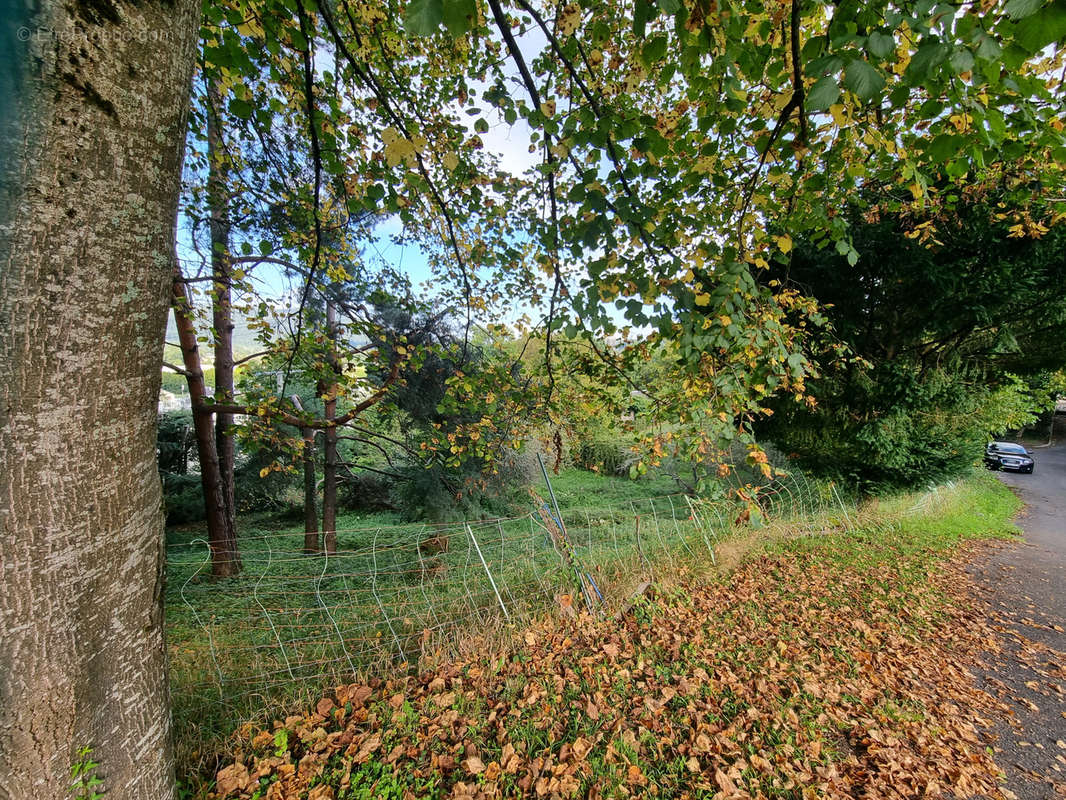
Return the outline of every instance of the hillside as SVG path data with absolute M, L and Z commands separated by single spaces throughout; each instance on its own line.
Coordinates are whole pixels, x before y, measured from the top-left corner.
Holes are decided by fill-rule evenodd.
M 1009 534 L 1017 500 L 999 484 L 982 477 L 937 493 L 884 503 L 855 530 L 770 536 L 728 577 L 704 566 L 657 578 L 652 590 L 616 619 L 545 620 L 519 633 L 512 648 L 435 666 L 420 674 L 339 686 L 308 711 L 260 729 L 247 725 L 239 735 L 236 756 L 200 793 L 218 798 L 492 797 L 621 797 L 633 795 L 730 798 L 891 797 L 997 795 L 999 776 L 984 733 L 1001 704 L 973 686 L 967 669 L 993 639 L 969 594 L 968 578 L 957 560 L 963 540 Z

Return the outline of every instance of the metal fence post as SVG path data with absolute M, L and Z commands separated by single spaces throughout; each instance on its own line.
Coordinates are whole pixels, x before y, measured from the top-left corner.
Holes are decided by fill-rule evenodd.
M 466 526 L 467 531 L 473 543 L 500 606 L 509 624 L 511 621 L 510 615 L 504 602 L 476 538 L 471 527 L 468 522 Z

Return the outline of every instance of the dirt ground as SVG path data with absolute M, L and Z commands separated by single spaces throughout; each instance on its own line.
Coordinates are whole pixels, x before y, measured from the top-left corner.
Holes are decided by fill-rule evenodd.
M 1010 716 L 995 726 L 994 759 L 1006 775 L 1005 789 L 1022 800 L 1066 797 L 1066 429 L 1066 424 L 1059 424 L 1054 446 L 1027 444 L 1034 453 L 1036 465 L 1033 475 L 998 473 L 1003 481 L 1017 492 L 1026 505 L 1017 520 L 1024 533 L 1024 542 L 998 544 L 984 550 L 971 566 L 971 573 L 978 585 L 1001 640 L 1002 650 L 988 656 L 977 676 L 979 687 L 1004 701 L 1013 710 Z

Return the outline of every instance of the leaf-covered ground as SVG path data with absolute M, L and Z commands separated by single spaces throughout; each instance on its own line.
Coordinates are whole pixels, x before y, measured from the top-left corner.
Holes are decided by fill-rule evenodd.
M 456 663 L 417 677 L 339 687 L 309 714 L 291 717 L 267 730 L 244 729 L 237 760 L 218 772 L 214 798 L 323 799 L 406 797 L 621 797 L 633 795 L 686 798 L 930 797 L 998 797 L 999 771 L 989 755 L 987 729 L 1001 702 L 975 689 L 968 668 L 982 652 L 998 645 L 971 597 L 957 542 L 962 538 L 1003 534 L 1015 503 L 1007 491 L 983 478 L 954 491 L 951 497 L 923 515 L 903 515 L 865 531 L 796 538 L 751 557 L 726 579 L 690 571 L 656 583 L 654 592 L 616 620 L 547 621 L 528 630 L 510 652 Z

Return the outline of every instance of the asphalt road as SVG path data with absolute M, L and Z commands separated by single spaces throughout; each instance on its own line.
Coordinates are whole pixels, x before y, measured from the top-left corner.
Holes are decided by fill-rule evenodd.
M 981 687 L 1004 702 L 1011 713 L 995 727 L 995 761 L 1006 774 L 1007 797 L 1035 800 L 1066 797 L 1066 432 L 1060 424 L 1061 441 L 1052 447 L 1038 447 L 1027 441 L 1034 453 L 1035 469 L 1033 475 L 998 473 L 1003 482 L 1014 489 L 1026 505 L 1016 521 L 1023 530 L 1024 542 L 997 544 L 976 559 L 970 570 L 987 602 L 1003 648 L 989 657 L 977 676 Z

